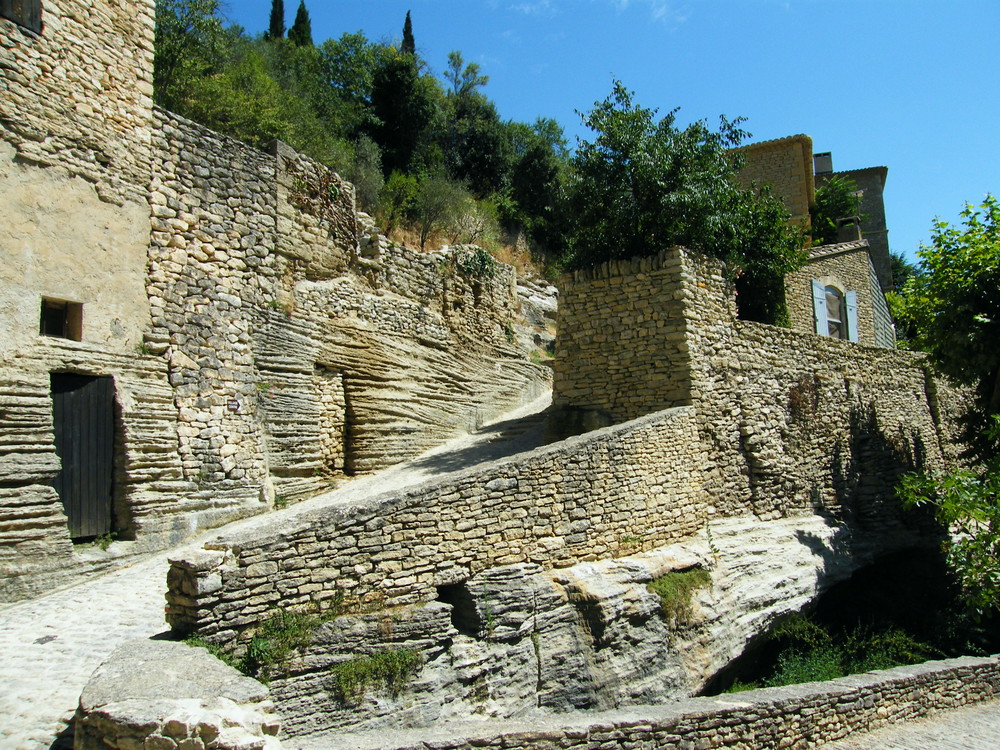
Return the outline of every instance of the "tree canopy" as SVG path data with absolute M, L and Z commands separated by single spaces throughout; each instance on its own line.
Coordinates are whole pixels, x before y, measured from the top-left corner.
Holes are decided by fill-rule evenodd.
M 953 531 L 945 549 L 949 565 L 955 572 L 972 611 L 980 618 L 1000 615 L 1000 409 L 1000 209 L 997 199 L 988 194 L 980 206 L 965 205 L 960 227 L 938 219 L 934 222 L 931 242 L 918 250 L 919 264 L 898 295 L 892 295 L 893 310 L 908 333 L 910 346 L 927 352 L 936 367 L 957 382 L 973 389 L 975 396 L 966 417 L 967 437 L 972 444 L 967 466 L 954 471 L 913 474 L 904 478 L 899 494 L 907 506 L 932 506 L 940 522 Z
M 784 275 L 803 263 L 801 234 L 788 225 L 789 216 L 781 201 L 764 188 L 742 189 L 734 179 L 742 161 L 734 150 L 748 134 L 740 128 L 742 120 L 720 119 L 719 131 L 714 131 L 701 121 L 679 128 L 676 109 L 658 120 L 656 111 L 634 104 L 632 93 L 616 81 L 611 94 L 584 117 L 585 124 L 596 134 L 593 140 L 580 142 L 573 162 L 572 229 L 570 267 L 592 266 L 609 259 L 650 256 L 672 245 L 683 245 L 726 261 L 737 281 L 741 317 L 772 323 L 784 322 L 787 316 L 784 298 Z
M 288 33 L 288 40 L 299 46 L 313 46 L 310 16 L 303 0 L 300 1 L 293 24 Z

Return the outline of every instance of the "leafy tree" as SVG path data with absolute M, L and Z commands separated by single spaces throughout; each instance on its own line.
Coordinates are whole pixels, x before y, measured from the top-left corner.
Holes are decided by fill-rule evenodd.
M 890 266 L 893 284 L 893 291 L 897 293 L 901 292 L 906 283 L 909 278 L 917 273 L 917 266 L 908 260 L 901 254 L 896 252 L 890 251 Z
M 995 454 L 977 469 L 965 469 L 953 472 L 917 473 L 903 476 L 898 493 L 908 507 L 933 506 L 938 521 L 951 530 L 951 537 L 945 546 L 947 563 L 957 576 L 966 602 L 974 615 L 981 619 L 1000 613 L 1000 500 L 1000 456 Z M 993 425 L 988 435 L 994 446 L 1000 441 L 1000 416 L 993 416 Z
M 403 36 L 400 50 L 403 54 L 416 56 L 416 49 L 412 26 L 410 11 L 408 10 L 405 18 L 403 30 Z
M 274 40 L 283 38 L 285 34 L 285 17 L 283 0 L 272 0 L 269 22 L 269 29 L 267 33 L 266 38 Z
M 183 114 L 184 103 L 196 81 L 211 73 L 217 62 L 224 35 L 219 15 L 220 0 L 156 0 L 156 13 L 154 68 L 154 98 L 157 104 Z
M 916 274 L 907 280 L 901 295 L 900 315 L 914 330 L 913 347 L 928 352 L 941 371 L 958 382 L 977 388 L 978 408 L 981 414 L 1000 413 L 1000 249 L 1000 204 L 995 197 L 987 194 L 981 206 L 966 205 L 961 214 L 965 226 L 955 227 L 942 220 L 934 221 L 931 244 L 922 246 L 918 252 L 919 264 Z
M 384 231 L 388 235 L 394 230 L 411 211 L 418 191 L 418 180 L 412 176 L 396 170 L 389 176 L 380 192 L 376 212 L 378 218 Z
M 436 174 L 423 179 L 418 187 L 413 206 L 420 232 L 420 242 L 422 250 L 432 233 L 445 229 L 454 224 L 461 215 L 469 197 L 468 192 L 461 184 L 441 174 Z
M 380 147 L 383 155 L 383 171 L 387 174 L 397 170 L 405 171 L 409 168 L 426 129 L 434 116 L 434 102 L 426 86 L 422 84 L 416 59 L 410 54 L 396 54 L 386 60 L 374 75 L 372 91 L 372 111 L 378 124 L 374 128 L 373 138 Z
M 308 11 L 305 5 L 304 0 L 300 0 L 293 25 L 289 31 L 288 38 L 292 43 L 298 46 L 307 46 L 311 47 L 313 43 L 311 27 L 311 22 Z
M 838 220 L 846 218 L 860 216 L 861 196 L 854 181 L 838 175 L 831 175 L 822 186 L 816 190 L 814 204 L 810 207 L 811 229 L 814 244 L 821 245 L 836 243 L 838 239 Z
M 919 266 L 905 284 L 901 294 L 893 296 L 895 313 L 911 333 L 911 346 L 928 352 L 933 363 L 950 378 L 975 389 L 976 398 L 967 418 L 968 435 L 974 443 L 967 468 L 957 471 L 905 476 L 898 492 L 907 506 L 933 506 L 938 519 L 953 532 L 946 546 L 948 563 L 957 576 L 972 612 L 980 617 L 1000 615 L 1000 415 L 1000 283 L 1000 203 L 988 194 L 980 206 L 965 205 L 961 228 L 938 219 L 934 222 L 931 242 L 918 250 Z
M 613 258 L 645 257 L 677 243 L 725 260 L 736 279 L 741 317 L 775 323 L 788 320 L 784 299 L 784 276 L 803 262 L 801 235 L 787 225 L 788 214 L 782 203 L 766 189 L 743 190 L 733 181 L 741 159 L 731 152 L 748 134 L 739 128 L 740 120 L 732 122 L 723 117 L 717 133 L 700 121 L 681 129 L 676 124 L 677 109 L 656 121 L 656 112 L 633 104 L 631 93 L 617 80 L 610 96 L 584 117 L 585 124 L 597 134 L 593 141 L 581 141 L 573 162 L 575 182 L 572 204 L 575 219 L 569 263 L 570 268 L 592 266 Z
M 475 63 L 466 64 L 461 53 L 457 51 L 451 51 L 448 56 L 448 62 L 445 77 L 452 87 L 451 94 L 456 97 L 466 97 L 476 93 L 478 89 L 489 83 L 489 77 L 481 74 L 479 65 Z

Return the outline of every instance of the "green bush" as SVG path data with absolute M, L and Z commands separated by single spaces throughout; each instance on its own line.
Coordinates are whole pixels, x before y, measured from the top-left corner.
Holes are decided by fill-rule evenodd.
M 662 616 L 669 624 L 676 625 L 684 624 L 690 619 L 692 612 L 692 598 L 695 590 L 710 585 L 711 577 L 708 571 L 700 567 L 694 567 L 687 570 L 672 572 L 653 580 L 647 585 L 648 589 L 659 596 L 662 609 Z
M 420 665 L 420 656 L 417 650 L 406 648 L 398 648 L 384 650 L 342 662 L 332 667 L 335 688 L 341 699 L 346 702 L 359 702 L 370 688 L 381 686 L 394 696 L 398 695 L 410 677 L 416 672 Z

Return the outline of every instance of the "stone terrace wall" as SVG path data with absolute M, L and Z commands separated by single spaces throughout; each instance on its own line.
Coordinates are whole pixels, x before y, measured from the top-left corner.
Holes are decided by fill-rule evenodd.
M 494 279 L 473 279 L 455 269 L 456 254 L 425 255 L 366 236 L 364 256 L 351 184 L 280 143 L 268 155 L 171 114 L 157 110 L 157 162 L 152 186 L 153 222 L 149 291 L 153 322 L 147 345 L 169 357 L 180 418 L 180 450 L 186 477 L 211 493 L 225 492 L 236 502 L 308 496 L 346 472 L 372 471 L 410 457 L 531 397 L 544 387 L 546 373 L 508 343 L 505 332 L 516 310 L 512 270 L 500 267 Z
M 661 314 L 658 295 L 682 298 L 688 323 L 681 339 L 669 328 L 634 326 L 630 347 L 651 353 L 638 369 L 644 378 L 659 378 L 660 389 L 630 388 L 630 413 L 655 412 L 667 395 L 687 387 L 696 406 L 702 437 L 714 462 L 705 484 L 719 512 L 730 515 L 748 507 L 765 518 L 813 508 L 838 513 L 857 507 L 885 521 L 897 476 L 905 470 L 942 465 L 953 428 L 941 421 L 956 410 L 938 403 L 954 392 L 930 382 L 923 356 L 737 320 L 734 299 L 720 263 L 682 250 L 673 250 L 674 275 L 650 276 L 644 287 L 628 276 L 615 283 L 617 308 L 632 309 L 635 320 Z M 577 336 L 573 348 L 563 347 L 560 372 L 577 373 L 573 382 L 556 377 L 554 402 L 568 408 L 592 409 L 608 374 L 628 369 L 630 354 L 612 337 L 593 341 Z M 564 305 L 576 310 L 593 292 L 591 282 L 568 279 L 562 294 Z M 596 303 L 583 324 L 591 331 L 616 325 L 620 315 L 613 309 L 601 317 Z M 610 263 L 594 276 L 631 274 L 637 279 L 646 272 Z M 686 368 L 654 354 L 667 349 L 684 351 L 689 363 Z M 595 405 L 610 412 L 615 392 L 612 385 L 606 401 Z M 601 360 L 602 369 L 589 366 Z
M 687 328 L 694 323 L 683 280 L 683 255 L 677 248 L 653 258 L 613 262 L 592 270 L 578 271 L 562 280 L 554 365 L 553 406 L 589 412 L 590 420 L 603 418 L 614 424 L 651 412 L 691 403 L 690 359 L 686 344 Z
M 681 408 L 650 416 L 624 426 L 601 430 L 404 493 L 316 511 L 283 524 L 281 530 L 226 538 L 205 551 L 174 560 L 168 579 L 168 620 L 175 631 L 195 631 L 218 643 L 230 642 L 279 606 L 299 606 L 338 600 L 384 607 L 434 600 L 437 586 L 459 583 L 488 568 L 530 561 L 548 568 L 635 552 L 635 538 L 647 549 L 686 537 L 704 525 L 707 508 L 699 473 L 707 458 L 701 451 L 691 408 Z
M 45 0 L 42 14 L 43 30 L 39 36 L 8 20 L 0 18 L 0 72 L 3 82 L 0 104 L 0 138 L 14 144 L 21 160 L 48 166 L 60 166 L 94 184 L 102 197 L 118 204 L 127 199 L 143 201 L 148 182 L 152 123 L 152 72 L 154 29 L 154 0 L 112 0 L 96 3 L 85 0 Z
M 527 720 L 446 726 L 430 730 L 361 734 L 339 732 L 297 742 L 297 747 L 336 750 L 471 750 L 475 748 L 546 750 L 553 747 L 592 750 L 619 747 L 648 747 L 708 750 L 716 748 L 809 748 L 891 724 L 903 723 L 942 710 L 994 699 L 1000 694 L 1000 662 L 997 657 L 954 659 L 851 676 L 831 681 L 760 690 L 607 713 L 586 712 Z

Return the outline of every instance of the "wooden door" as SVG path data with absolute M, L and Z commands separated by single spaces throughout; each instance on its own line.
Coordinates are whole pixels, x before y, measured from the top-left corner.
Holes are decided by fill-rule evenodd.
M 90 538 L 109 533 L 112 529 L 114 438 L 114 387 L 112 378 L 66 373 L 51 373 L 55 443 L 62 467 L 53 484 L 59 495 L 67 515 L 70 535 L 72 539 Z

